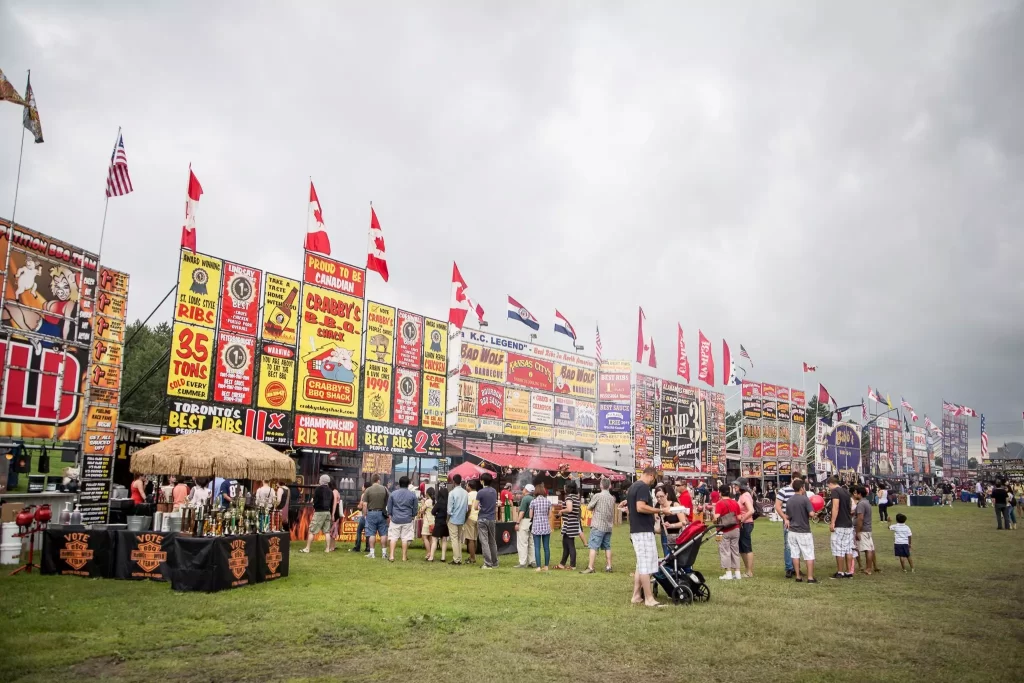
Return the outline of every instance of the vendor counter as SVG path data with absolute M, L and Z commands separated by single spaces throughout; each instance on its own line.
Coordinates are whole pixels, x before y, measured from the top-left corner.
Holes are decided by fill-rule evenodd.
M 194 537 L 178 533 L 136 532 L 121 530 L 97 530 L 56 526 L 49 528 L 44 533 L 41 573 L 51 575 L 66 575 L 100 578 L 169 581 L 173 590 L 213 592 L 287 577 L 289 568 L 290 542 L 287 532 L 215 537 Z

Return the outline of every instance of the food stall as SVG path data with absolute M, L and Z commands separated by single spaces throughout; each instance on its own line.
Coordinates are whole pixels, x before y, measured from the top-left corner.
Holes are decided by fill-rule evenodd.
M 150 527 L 149 519 L 134 522 L 140 530 L 62 525 L 51 525 L 44 538 L 42 573 L 169 581 L 176 591 L 214 591 L 233 588 L 287 576 L 289 560 L 289 535 L 281 530 L 281 513 L 271 507 L 245 507 L 244 496 L 238 496 L 229 508 L 219 509 L 212 498 L 199 508 L 187 504 L 178 511 L 169 514 L 171 531 Z M 165 440 L 134 453 L 131 460 L 131 470 L 136 473 L 178 476 L 200 480 L 217 478 L 288 482 L 295 480 L 295 462 L 257 440 L 215 429 Z

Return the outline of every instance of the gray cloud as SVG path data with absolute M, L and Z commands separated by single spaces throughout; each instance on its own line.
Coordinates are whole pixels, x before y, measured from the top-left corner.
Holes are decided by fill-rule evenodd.
M 820 378 L 841 400 L 855 401 L 876 383 L 937 420 L 943 396 L 987 413 L 993 443 L 1021 434 L 1024 283 L 1020 268 L 1024 134 L 1021 130 L 1024 11 L 1020 2 L 765 6 L 761 4 L 566 7 L 534 2 L 508 7 L 379 3 L 374 5 L 222 3 L 35 3 L 13 0 L 0 7 L 1 66 L 19 89 L 30 67 L 48 142 L 26 149 L 18 221 L 85 247 L 97 247 L 107 157 L 118 125 L 123 125 L 136 193 L 112 201 L 104 261 L 133 272 L 132 314 L 145 315 L 173 283 L 187 165 L 192 162 L 206 190 L 198 212 L 200 249 L 293 276 L 298 274 L 308 176 L 316 181 L 337 255 L 354 262 L 363 260 L 370 199 L 384 227 L 393 278 L 388 286 L 371 281 L 370 296 L 444 318 L 454 258 L 500 333 L 522 333 L 502 322 L 505 294 L 513 294 L 543 320 L 542 342 L 557 343 L 549 329 L 556 306 L 575 323 L 590 351 L 595 322 L 600 321 L 606 356 L 631 356 L 638 303 L 649 314 L 666 374 L 674 361 L 675 323 L 682 323 L 694 365 L 698 326 L 720 347 L 722 336 L 749 349 L 762 380 L 801 386 L 800 362 L 816 363 Z M 14 188 L 21 111 L 0 106 L 0 188 Z

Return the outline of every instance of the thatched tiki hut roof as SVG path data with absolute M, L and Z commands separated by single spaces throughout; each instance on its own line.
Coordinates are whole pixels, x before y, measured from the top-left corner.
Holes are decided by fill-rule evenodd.
M 259 480 L 276 479 L 287 482 L 295 480 L 295 464 L 291 458 L 256 440 L 217 429 L 212 429 L 196 433 L 174 437 L 154 444 L 134 453 L 131 459 L 130 468 L 132 472 L 163 475 L 181 475 L 191 477 L 215 477 Z

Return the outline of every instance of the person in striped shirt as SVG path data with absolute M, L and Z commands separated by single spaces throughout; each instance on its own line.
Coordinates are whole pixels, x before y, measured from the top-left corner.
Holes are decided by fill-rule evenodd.
M 795 493 L 792 482 L 801 478 L 800 473 L 794 471 L 791 477 L 791 482 L 777 491 L 775 503 L 775 510 L 780 518 L 784 518 L 786 511 L 786 506 L 789 500 Z M 788 540 L 789 531 L 784 524 L 783 529 L 785 574 L 787 579 L 792 578 L 795 574 L 794 567 Z

